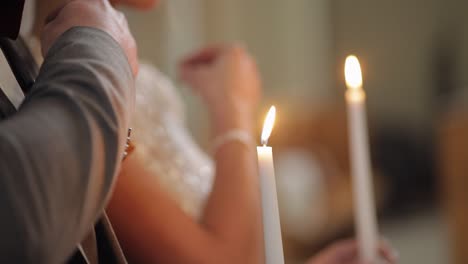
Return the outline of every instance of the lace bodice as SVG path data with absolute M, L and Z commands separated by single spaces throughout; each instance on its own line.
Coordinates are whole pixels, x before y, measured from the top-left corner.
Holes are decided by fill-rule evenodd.
M 184 211 L 195 218 L 199 218 L 203 209 L 205 201 L 211 190 L 214 174 L 214 165 L 212 161 L 195 143 L 184 124 L 184 108 L 171 81 L 154 67 L 147 64 L 141 64 L 139 75 L 136 82 L 136 105 L 132 120 L 133 138 L 137 146 L 135 151 L 143 158 L 144 165 L 158 178 L 162 186 Z

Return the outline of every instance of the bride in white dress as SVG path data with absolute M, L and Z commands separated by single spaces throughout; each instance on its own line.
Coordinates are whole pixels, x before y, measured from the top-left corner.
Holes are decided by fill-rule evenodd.
M 255 127 L 253 119 L 258 102 L 260 87 L 258 74 L 254 62 L 242 48 L 230 46 L 217 46 L 200 51 L 185 60 L 181 68 L 181 78 L 202 96 L 211 114 L 213 137 L 217 143 L 214 159 L 205 154 L 194 142 L 184 124 L 184 107 L 170 80 L 150 64 L 141 64 L 139 76 L 136 81 L 137 90 L 135 110 L 133 116 L 133 139 L 136 147 L 124 162 L 108 210 L 117 235 L 128 257 L 138 263 L 263 263 L 260 199 L 256 167 L 255 148 L 252 140 L 248 140 Z M 338 244 L 309 261 L 314 264 L 356 263 L 356 245 L 352 240 Z M 38 0 L 34 33 L 40 32 L 40 25 L 49 12 L 64 0 Z M 112 3 L 147 8 L 154 4 L 156 0 L 111 0 Z M 40 54 L 36 40 L 27 37 L 35 54 Z M 240 133 L 244 133 L 247 137 L 235 137 Z M 388 249 L 384 255 L 390 256 Z

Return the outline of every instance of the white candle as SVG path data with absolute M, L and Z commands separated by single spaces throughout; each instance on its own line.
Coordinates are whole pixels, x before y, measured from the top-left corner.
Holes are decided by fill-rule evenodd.
M 282 239 L 280 222 L 277 195 L 274 167 L 273 161 L 272 148 L 267 146 L 267 142 L 273 128 L 276 110 L 273 105 L 266 117 L 261 139 L 262 146 L 257 147 L 258 162 L 259 170 L 260 184 L 262 203 L 263 232 L 264 234 L 265 264 L 283 264 L 284 262 Z
M 348 56 L 345 63 L 345 76 L 347 87 L 346 97 L 348 117 L 348 125 L 350 149 L 351 168 L 353 183 L 355 224 L 359 246 L 359 252 L 361 260 L 366 263 L 376 263 L 378 256 L 378 241 L 377 222 L 375 209 L 369 150 L 365 103 L 365 93 L 362 88 L 362 77 L 361 70 L 358 59 L 354 56 Z

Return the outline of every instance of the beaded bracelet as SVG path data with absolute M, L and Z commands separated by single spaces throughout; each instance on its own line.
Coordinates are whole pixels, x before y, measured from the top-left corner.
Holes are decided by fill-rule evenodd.
M 212 143 L 211 152 L 214 156 L 219 149 L 221 147 L 226 144 L 230 142 L 235 141 L 239 142 L 247 146 L 253 146 L 255 145 L 255 141 L 250 133 L 244 130 L 238 129 L 233 129 L 219 136 L 215 137 L 215 138 Z

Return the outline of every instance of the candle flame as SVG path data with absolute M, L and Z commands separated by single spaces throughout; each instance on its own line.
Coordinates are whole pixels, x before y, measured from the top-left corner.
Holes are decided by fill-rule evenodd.
M 351 89 L 356 90 L 361 88 L 362 86 L 362 76 L 361 69 L 359 61 L 357 57 L 353 55 L 351 55 L 346 58 L 345 65 L 345 74 L 346 84 L 349 89 Z
M 271 106 L 271 107 L 269 110 L 265 119 L 262 133 L 261 137 L 261 141 L 262 145 L 266 145 L 271 134 L 275 121 L 276 114 L 276 110 L 275 106 Z

